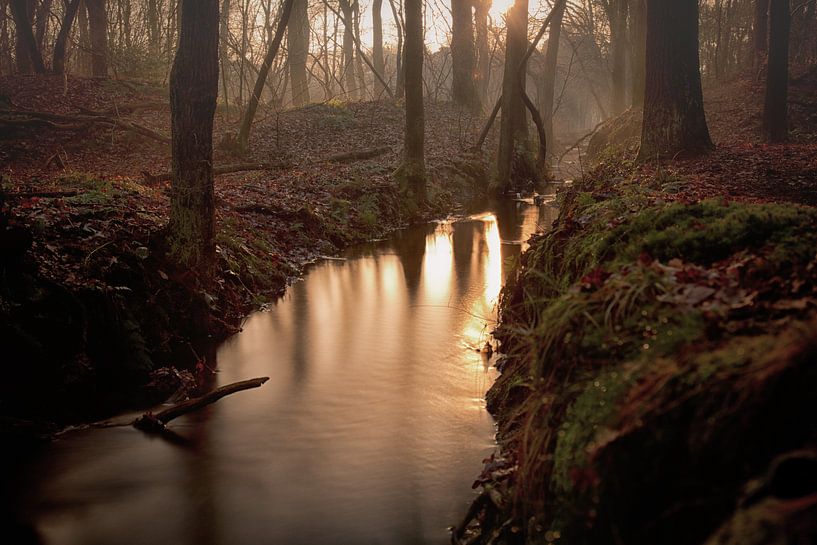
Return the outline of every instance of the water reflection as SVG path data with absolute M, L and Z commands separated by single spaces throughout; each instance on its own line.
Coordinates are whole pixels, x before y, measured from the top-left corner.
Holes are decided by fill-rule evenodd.
M 493 422 L 484 409 L 483 395 L 495 376 L 488 357 L 475 350 L 484 344 L 493 323 L 507 258 L 518 254 L 526 238 L 547 219 L 548 210 L 514 203 L 496 213 L 404 231 L 388 242 L 363 246 L 349 253 L 347 261 L 321 262 L 270 311 L 252 316 L 242 333 L 220 347 L 218 358 L 220 384 L 264 374 L 272 378 L 263 388 L 243 393 L 174 422 L 174 430 L 192 439 L 193 449 L 181 449 L 126 428 L 77 433 L 57 443 L 37 468 L 26 505 L 33 521 L 48 543 L 309 543 L 314 545 L 345 543 L 447 543 L 446 527 L 468 508 L 470 484 L 482 458 L 492 449 Z

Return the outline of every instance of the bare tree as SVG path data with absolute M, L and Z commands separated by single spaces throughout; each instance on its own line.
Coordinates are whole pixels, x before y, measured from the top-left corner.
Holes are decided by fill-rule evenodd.
M 472 11 L 472 0 L 451 0 L 452 23 L 451 27 L 452 35 L 451 47 L 452 67 L 452 97 L 455 103 L 468 108 L 479 109 L 479 100 L 475 83 L 476 60 Z
M 309 86 L 306 67 L 309 48 L 310 27 L 308 13 L 308 0 L 295 0 L 293 5 L 291 19 L 287 28 L 288 56 L 293 104 L 298 107 L 308 104 L 310 100 Z
M 762 129 L 764 140 L 771 143 L 784 142 L 788 139 L 788 120 L 787 107 L 788 85 L 788 68 L 790 21 L 790 0 L 770 0 L 769 21 L 768 63 Z
M 170 219 L 166 238 L 168 259 L 178 268 L 196 273 L 206 280 L 212 275 L 215 262 L 215 227 L 212 152 L 212 131 L 218 91 L 218 60 L 219 0 L 181 0 L 181 20 L 179 45 L 171 71 L 170 88 L 172 147 L 172 174 Z
M 405 93 L 405 137 L 403 162 L 397 173 L 401 184 L 401 188 L 411 202 L 418 204 L 426 200 L 425 164 L 424 159 L 424 115 L 423 92 L 423 60 L 424 54 L 422 0 L 405 0 Z

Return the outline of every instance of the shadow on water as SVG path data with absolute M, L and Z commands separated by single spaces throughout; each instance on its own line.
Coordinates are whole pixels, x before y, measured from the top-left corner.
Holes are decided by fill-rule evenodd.
M 385 241 L 362 245 L 347 252 L 344 259 L 318 262 L 276 305 L 247 319 L 244 331 L 220 346 L 217 357 L 219 385 L 263 374 L 272 378 L 263 388 L 238 395 L 172 422 L 173 430 L 190 441 L 183 449 L 126 428 L 88 430 L 70 434 L 50 446 L 20 486 L 22 515 L 48 544 L 246 543 L 375 544 L 383 543 L 446 544 L 448 528 L 472 501 L 470 486 L 483 458 L 493 450 L 494 423 L 484 408 L 483 395 L 496 376 L 490 358 L 477 350 L 484 345 L 494 324 L 497 299 L 507 271 L 507 258 L 518 256 L 530 234 L 553 221 L 554 208 L 509 201 L 470 218 L 409 228 Z

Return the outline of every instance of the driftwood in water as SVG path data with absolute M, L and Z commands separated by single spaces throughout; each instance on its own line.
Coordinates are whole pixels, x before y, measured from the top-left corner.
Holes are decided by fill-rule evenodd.
M 233 383 L 223 386 L 202 396 L 185 401 L 154 414 L 150 412 L 144 414 L 133 422 L 133 426 L 145 432 L 158 433 L 163 432 L 167 423 L 180 416 L 192 412 L 217 401 L 225 396 L 245 390 L 261 387 L 270 377 L 261 377 Z

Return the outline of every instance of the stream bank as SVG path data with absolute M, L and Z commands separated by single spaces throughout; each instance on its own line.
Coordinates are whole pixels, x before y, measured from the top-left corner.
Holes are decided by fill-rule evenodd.
M 205 290 L 191 274 L 174 274 L 162 261 L 157 250 L 158 235 L 167 221 L 169 183 L 146 176 L 169 170 L 170 147 L 114 127 L 57 131 L 41 125 L 22 125 L 0 137 L 0 294 L 0 338 L 6 348 L 3 370 L 9 377 L 0 388 L 0 430 L 26 435 L 48 434 L 54 424 L 97 419 L 129 407 L 154 404 L 179 390 L 183 394 L 205 383 L 214 346 L 238 329 L 247 313 L 276 299 L 292 279 L 299 278 L 308 264 L 358 242 L 380 238 L 410 222 L 447 216 L 482 191 L 474 181 L 484 175 L 485 164 L 464 152 L 478 121 L 449 104 L 429 104 L 429 113 L 441 122 L 428 130 L 429 205 L 418 213 L 404 209 L 392 176 L 402 149 L 403 111 L 395 103 L 333 101 L 294 110 L 264 112 L 255 125 L 248 158 L 237 158 L 217 147 L 214 159 L 216 166 L 249 160 L 282 165 L 272 170 L 219 175 L 215 181 L 218 259 L 216 280 Z M 169 134 L 169 107 L 166 88 L 73 77 L 0 77 L 0 84 L 14 108 L 66 115 L 116 108 L 131 121 L 158 133 Z M 236 128 L 231 111 L 216 111 L 215 143 Z M 327 161 L 327 157 L 376 147 L 387 149 L 385 154 L 353 161 Z
M 500 449 L 487 461 L 476 484 L 483 491 L 455 535 L 463 543 L 675 544 L 810 543 L 817 531 L 817 403 L 813 394 L 817 389 L 817 211 L 814 207 L 752 199 L 728 200 L 679 170 L 637 166 L 620 157 L 609 158 L 562 196 L 560 214 L 551 231 L 535 238 L 502 294 L 497 337 L 502 343 L 501 375 L 487 395 L 488 407 L 498 420 Z

